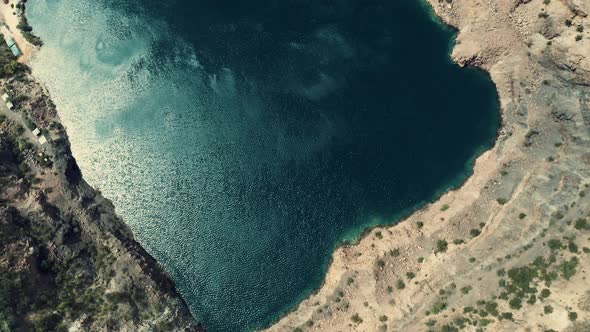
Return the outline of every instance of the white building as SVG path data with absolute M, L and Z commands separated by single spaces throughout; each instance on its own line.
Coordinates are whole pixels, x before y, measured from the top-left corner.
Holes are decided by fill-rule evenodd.
M 2 99 L 4 102 L 8 102 L 10 98 L 8 94 L 6 93 L 2 95 Z
M 41 136 L 40 138 L 39 136 L 39 141 L 40 145 L 44 145 L 47 141 L 48 140 L 44 137 L 46 136 Z
M 40 128 L 35 128 L 32 132 L 33 135 L 35 136 L 39 136 L 41 133 L 39 129 Z

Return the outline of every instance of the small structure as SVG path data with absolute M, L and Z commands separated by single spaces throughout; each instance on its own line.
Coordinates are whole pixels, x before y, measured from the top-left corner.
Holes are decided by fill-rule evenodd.
M 21 55 L 20 49 L 18 47 L 14 40 L 11 36 L 6 35 L 5 38 L 5 40 L 9 48 L 15 57 L 17 57 Z
M 10 47 L 13 45 L 15 45 L 15 41 L 14 40 L 11 36 L 7 35 L 5 35 L 5 40 L 9 48 Z
M 2 99 L 5 103 L 9 101 L 10 98 L 8 94 L 6 93 L 5 92 L 2 96 Z
M 9 47 L 14 56 L 17 57 L 21 55 L 21 53 L 17 45 L 15 44 L 13 44 L 13 45 Z
M 41 130 L 40 132 L 39 128 L 35 128 L 32 132 L 33 135 L 37 137 L 41 134 Z
M 46 137 L 45 136 L 41 136 L 40 138 L 39 136 L 39 141 L 40 145 L 44 145 L 47 141 Z
M 14 104 L 11 102 L 9 100 L 6 104 L 6 106 L 9 110 L 13 110 L 14 108 Z

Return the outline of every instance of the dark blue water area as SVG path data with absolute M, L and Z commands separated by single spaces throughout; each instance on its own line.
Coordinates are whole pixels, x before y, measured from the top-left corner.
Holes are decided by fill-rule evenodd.
M 449 59 L 454 31 L 436 21 L 430 9 L 420 0 L 252 1 L 220 0 L 132 1 L 91 1 L 58 21 L 51 13 L 74 4 L 69 0 L 37 0 L 44 3 L 43 10 L 32 8 L 31 19 L 44 39 L 48 50 L 71 47 L 64 63 L 53 64 L 65 72 L 72 65 L 90 81 L 97 80 L 102 86 L 112 84 L 102 78 L 115 72 L 127 77 L 130 101 L 116 107 L 117 112 L 105 118 L 73 115 L 86 107 L 69 88 L 51 93 L 62 97 L 62 116 L 76 130 L 77 116 L 93 127 L 71 134 L 75 153 L 77 144 L 93 151 L 91 164 L 81 167 L 90 182 L 110 179 L 101 185 L 144 245 L 167 268 L 193 312 L 211 331 L 244 331 L 265 327 L 320 286 L 334 249 L 344 241 L 358 237 L 366 227 L 393 223 L 401 216 L 469 177 L 474 157 L 493 144 L 499 126 L 498 101 L 494 85 L 486 74 L 473 69 L 460 68 Z M 108 11 L 106 23 L 92 29 L 104 29 L 122 43 L 98 41 L 92 55 L 76 52 L 86 44 L 73 37 L 77 30 L 54 28 L 60 25 L 85 27 L 91 19 L 83 8 Z M 156 31 L 162 25 L 164 33 L 150 32 L 148 42 L 142 42 L 142 18 Z M 195 56 L 194 67 L 180 60 L 189 53 Z M 43 75 L 43 53 L 35 70 Z M 116 142 L 133 142 L 132 147 L 118 148 Z M 149 51 L 134 58 L 140 46 Z M 53 35 L 41 31 L 51 25 Z M 119 162 L 118 153 L 130 160 Z M 95 38 L 86 32 L 85 40 Z

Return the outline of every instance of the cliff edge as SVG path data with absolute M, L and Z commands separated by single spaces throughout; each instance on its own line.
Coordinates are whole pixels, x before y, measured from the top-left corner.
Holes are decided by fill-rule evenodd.
M 70 150 L 70 143 L 53 104 L 44 90 L 33 78 L 28 67 L 18 61 L 2 39 L 0 45 L 0 117 L 0 331 L 204 331 L 203 327 L 194 320 L 169 277 L 156 262 L 135 240 L 130 230 L 115 213 L 113 205 L 85 182 Z M 22 36 L 8 25 L 2 33 L 15 33 L 23 44 Z

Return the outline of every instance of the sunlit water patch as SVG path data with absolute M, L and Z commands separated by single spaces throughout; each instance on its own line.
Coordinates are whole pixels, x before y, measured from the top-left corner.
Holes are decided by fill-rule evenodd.
M 498 125 L 497 98 L 492 82 L 479 71 L 458 68 L 448 57 L 453 32 L 435 21 L 422 3 L 412 0 L 388 1 L 273 1 L 37 0 L 28 3 L 29 19 L 45 44 L 32 65 L 34 74 L 48 86 L 70 135 L 73 151 L 87 180 L 114 201 L 118 211 L 133 229 L 138 239 L 168 270 L 196 316 L 212 331 L 238 331 L 264 327 L 320 285 L 333 248 L 344 240 L 357 236 L 368 226 L 392 222 L 403 213 L 419 206 L 467 177 L 474 156 L 493 143 Z

